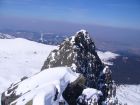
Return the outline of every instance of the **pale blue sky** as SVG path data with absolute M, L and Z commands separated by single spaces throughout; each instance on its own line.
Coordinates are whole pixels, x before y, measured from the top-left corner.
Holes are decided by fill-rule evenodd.
M 105 26 L 119 27 L 136 29 L 140 29 L 140 0 L 0 0 L 0 17 L 4 16 L 4 17 L 8 18 L 13 17 L 20 18 L 25 19 L 23 18 L 29 19 L 27 18 L 34 20 L 34 19 L 45 20 L 68 22 L 72 23 L 89 24 L 95 24 Z

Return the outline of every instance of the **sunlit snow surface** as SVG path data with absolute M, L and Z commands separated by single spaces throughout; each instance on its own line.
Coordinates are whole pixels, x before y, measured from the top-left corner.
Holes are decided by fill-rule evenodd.
M 118 87 L 117 90 L 117 96 L 119 100 L 123 103 L 127 103 L 127 105 L 140 105 L 140 85 L 122 85 Z
M 109 51 L 104 52 L 98 51 L 97 52 L 98 56 L 99 56 L 103 63 L 109 65 L 113 65 L 113 62 L 110 61 L 113 59 L 114 59 L 120 55 L 113 53 Z
M 48 55 L 51 51 L 57 47 L 53 46 L 41 44 L 31 41 L 24 39 L 18 38 L 16 39 L 0 39 L 0 86 L 0 93 L 6 89 L 7 88 L 8 88 L 11 83 L 16 81 L 20 79 L 21 77 L 26 76 L 30 76 L 37 72 L 39 72 L 44 62 Z
M 16 101 L 16 105 L 23 105 L 27 103 L 28 101 L 33 100 L 33 105 L 56 105 L 60 104 L 58 103 L 61 98 L 61 95 L 64 90 L 66 87 L 68 83 L 72 82 L 78 78 L 79 74 L 74 72 L 69 68 L 65 67 L 55 67 L 57 68 L 53 68 L 47 69 L 35 75 L 30 78 L 25 80 L 22 82 L 18 84 L 18 88 L 16 89 L 15 90 L 15 94 L 18 95 L 23 94 L 22 96 L 13 102 L 14 104 Z M 58 91 L 57 99 L 55 102 L 54 100 L 56 92 L 57 91 Z
M 7 89 L 10 85 L 11 83 L 16 81 L 23 77 L 24 76 L 30 76 L 40 71 L 41 68 L 48 55 L 52 50 L 56 48 L 56 46 L 54 46 L 46 45 L 31 41 L 24 39 L 18 38 L 16 39 L 0 39 L 0 86 L 0 93 Z M 140 101 L 140 85 L 129 85 L 123 86 L 123 85 L 117 88 L 117 95 L 118 99 L 124 103 L 127 102 L 128 105 L 139 105 Z M 109 52 L 103 52 L 99 51 L 97 52 L 102 61 L 106 64 L 111 65 L 113 64 L 110 60 L 115 58 L 120 55 Z M 38 89 L 39 93 L 37 96 L 34 96 L 34 102 L 37 103 L 36 101 L 38 101 L 35 99 L 39 99 L 40 96 L 44 96 L 46 94 L 50 94 L 48 93 L 43 94 L 45 90 L 43 90 L 40 88 L 46 87 L 46 85 L 39 85 L 42 87 L 38 87 L 36 83 L 36 82 L 41 84 L 40 81 L 41 83 L 40 79 L 43 79 L 46 77 L 41 76 L 41 78 L 39 76 L 38 79 L 36 81 L 32 80 L 29 80 L 34 83 L 31 87 L 31 90 L 32 90 L 33 87 L 35 90 L 35 86 L 39 88 Z M 56 86 L 58 89 L 59 85 L 54 85 L 47 84 L 47 86 L 48 88 L 49 86 L 50 91 L 53 91 L 55 90 L 54 86 Z M 31 95 L 34 95 L 34 91 L 30 91 L 30 95 L 26 94 L 26 97 L 31 98 Z M 61 70 L 67 71 L 66 67 Z M 52 83 L 50 84 L 57 82 L 55 83 L 59 82 L 54 81 L 49 83 Z M 20 90 L 21 89 L 17 90 L 17 94 L 19 92 L 20 94 Z M 22 91 L 26 90 L 27 88 L 25 87 Z M 36 76 L 31 77 L 34 78 L 38 76 Z M 20 102 L 20 98 L 19 101 L 17 102 Z M 62 75 L 64 73 L 63 71 Z M 48 92 L 50 92 L 49 91 L 45 91 Z M 24 97 L 23 95 L 22 99 Z

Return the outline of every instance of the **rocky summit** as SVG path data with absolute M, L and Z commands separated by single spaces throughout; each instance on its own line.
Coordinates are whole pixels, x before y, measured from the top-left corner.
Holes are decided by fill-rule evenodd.
M 116 86 L 112 79 L 111 75 L 111 71 L 108 66 L 105 65 L 101 60 L 98 55 L 96 51 L 96 48 L 94 42 L 87 31 L 85 30 L 79 30 L 75 35 L 65 39 L 58 47 L 58 48 L 52 51 L 47 58 L 43 65 L 40 73 L 45 72 L 43 71 L 51 70 L 50 68 L 64 67 L 68 67 L 73 72 L 80 74 L 78 78 L 77 79 L 73 81 L 68 83 L 65 88 L 62 92 L 63 99 L 67 102 L 60 102 L 59 101 L 59 105 L 65 105 L 65 103 L 69 105 L 103 105 L 101 104 L 108 105 L 118 105 L 118 101 L 116 97 Z M 22 96 L 22 94 L 20 94 L 16 95 L 16 89 L 21 86 L 19 85 L 29 80 L 27 79 L 29 78 L 23 78 L 19 83 L 13 84 L 6 90 L 8 91 L 3 92 L 1 100 L 2 105 L 8 105 Z M 58 86 L 56 86 L 55 99 L 56 101 L 57 99 L 58 94 L 60 94 Z M 24 94 L 28 93 L 34 90 L 29 90 L 24 93 Z M 32 105 L 32 101 L 31 99 L 31 103 L 25 105 Z M 89 93 L 93 93 L 93 94 L 89 96 Z M 40 87 L 37 84 L 36 88 Z M 16 105 L 17 102 L 16 102 L 12 105 Z
M 64 40 L 63 43 L 60 44 L 58 48 L 51 52 L 44 64 L 41 70 L 43 70 L 47 68 L 50 68 L 60 66 L 64 66 L 71 67 L 73 71 L 78 72 L 76 73 L 81 73 L 86 82 L 83 83 L 83 87 L 84 86 L 92 88 L 95 88 L 102 91 L 103 95 L 100 99 L 100 102 L 105 101 L 106 97 L 107 98 L 109 90 L 111 87 L 112 83 L 111 72 L 109 68 L 103 64 L 96 52 L 96 47 L 93 40 L 92 39 L 89 34 L 86 30 L 80 30 L 73 36 Z M 74 91 L 74 86 L 73 87 L 69 85 L 68 86 L 66 89 L 68 91 L 64 91 L 64 99 L 65 97 L 67 101 L 68 100 L 70 105 L 75 105 L 75 103 L 73 103 L 73 100 L 77 100 L 76 99 L 78 96 L 76 97 L 75 94 L 76 92 L 70 92 L 73 91 Z M 80 92 L 80 88 L 77 85 L 79 82 L 76 83 L 75 89 L 78 88 Z M 76 98 L 74 99 L 71 98 L 75 98 L 72 96 L 75 96 Z M 71 93 L 75 93 L 73 94 Z M 72 100 L 72 104 L 71 102 Z
M 104 65 L 101 61 L 98 55 L 97 54 L 94 42 L 93 41 L 90 37 L 88 32 L 85 30 L 81 30 L 77 32 L 76 35 L 66 39 L 63 42 L 57 49 L 51 52 L 44 64 L 41 70 L 43 70 L 49 68 L 62 66 L 66 66 L 71 67 L 73 71 L 83 74 L 87 81 L 86 82 L 86 86 L 93 88 L 98 87 L 97 84 L 98 81 L 99 83 L 99 78 L 100 74 L 104 67 Z

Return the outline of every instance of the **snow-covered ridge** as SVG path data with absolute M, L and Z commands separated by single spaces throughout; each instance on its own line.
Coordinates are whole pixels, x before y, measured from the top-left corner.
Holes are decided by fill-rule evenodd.
M 15 87 L 18 86 L 16 90 L 15 88 L 15 94 L 18 95 L 22 95 L 22 96 L 10 104 L 14 103 L 12 104 L 16 103 L 16 105 L 24 105 L 30 101 L 31 99 L 33 104 L 34 105 L 58 105 L 61 98 L 62 93 L 66 87 L 68 83 L 73 82 L 79 75 L 78 73 L 72 72 L 73 71 L 69 69 L 71 68 L 61 67 L 56 67 L 58 68 L 53 68 L 46 70 L 43 71 L 33 76 L 28 79 L 24 80 L 24 81 L 19 83 L 19 84 L 14 85 Z M 55 98 L 55 94 L 57 95 L 56 100 L 54 100 Z M 8 94 L 6 95 L 8 96 L 12 93 Z
M 39 49 L 38 50 L 38 52 L 41 47 L 45 48 L 46 46 L 47 45 L 42 44 L 32 41 L 27 40 L 27 39 L 20 38 L 16 38 L 14 39 L 0 39 L 0 46 L 1 44 L 0 50 L 4 51 L 8 51 L 9 49 L 9 52 L 12 50 L 14 54 L 14 51 L 23 52 L 28 51 L 30 50 L 28 49 L 32 49 L 30 51 L 35 50 Z M 54 46 L 48 45 L 47 47 L 52 47 Z

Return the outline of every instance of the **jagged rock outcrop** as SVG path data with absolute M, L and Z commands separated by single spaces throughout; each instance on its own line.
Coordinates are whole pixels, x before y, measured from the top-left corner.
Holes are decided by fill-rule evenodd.
M 97 103 L 100 104 L 108 97 L 108 93 L 110 89 L 112 83 L 111 72 L 102 62 L 97 54 L 95 45 L 89 34 L 86 30 L 81 30 L 74 35 L 76 36 L 73 36 L 64 40 L 64 42 L 55 50 L 51 52 L 44 64 L 41 70 L 43 70 L 47 68 L 50 68 L 60 66 L 67 66 L 72 68 L 75 72 L 80 73 L 84 76 L 85 80 L 85 83 L 82 85 L 79 86 L 82 88 L 84 88 L 81 86 L 85 85 L 84 86 L 97 89 L 102 91 L 103 95 L 104 96 L 100 97 L 100 101 Z M 78 86 L 79 82 L 77 84 L 73 85 L 69 84 L 68 86 L 64 92 L 64 97 L 68 102 L 71 105 L 75 105 L 78 95 L 76 97 L 75 94 L 71 94 L 73 93 L 78 93 L 76 89 L 77 89 L 77 86 L 80 89 Z M 70 99 L 70 97 L 72 98 L 74 99 Z M 75 96 L 75 100 L 74 98 Z
M 76 35 L 66 39 L 64 41 L 57 49 L 51 52 L 44 64 L 41 70 L 43 70 L 47 68 L 49 68 L 61 66 L 66 66 L 70 67 L 75 71 L 84 75 L 84 78 L 85 76 L 87 80 L 86 85 L 90 87 L 97 87 L 97 84 L 96 84 L 101 71 L 103 70 L 104 66 L 104 65 L 101 61 L 95 50 L 95 45 L 93 41 L 89 36 L 88 32 L 84 30 L 82 30 L 78 32 L 77 31 Z
M 64 98 L 67 102 L 70 105 L 80 105 L 91 105 L 89 104 L 98 105 L 96 104 L 101 105 L 102 103 L 107 104 L 105 103 L 110 103 L 110 105 L 114 104 L 115 101 L 112 102 L 112 97 L 115 97 L 115 86 L 112 80 L 111 76 L 111 72 L 108 66 L 104 65 L 97 54 L 95 45 L 93 41 L 90 37 L 88 32 L 84 30 L 80 30 L 73 36 L 64 40 L 58 47 L 58 48 L 51 52 L 44 64 L 41 70 L 42 73 L 45 69 L 63 66 L 70 67 L 72 71 L 76 72 L 81 74 L 80 75 L 78 79 L 73 82 L 68 84 L 62 94 Z M 21 95 L 17 96 L 16 96 L 14 92 L 16 84 L 13 84 L 7 91 L 2 94 L 2 99 L 1 101 L 2 105 L 9 105 L 12 101 L 17 99 Z M 83 90 L 87 88 L 95 89 L 101 92 L 103 94 L 98 94 L 98 92 L 96 92 L 98 97 L 95 101 L 95 98 L 87 99 L 85 94 L 82 94 Z M 10 92 L 10 94 L 11 95 L 6 96 L 6 92 Z M 92 101 L 88 103 L 88 100 Z M 12 90 L 13 93 L 11 93 Z

